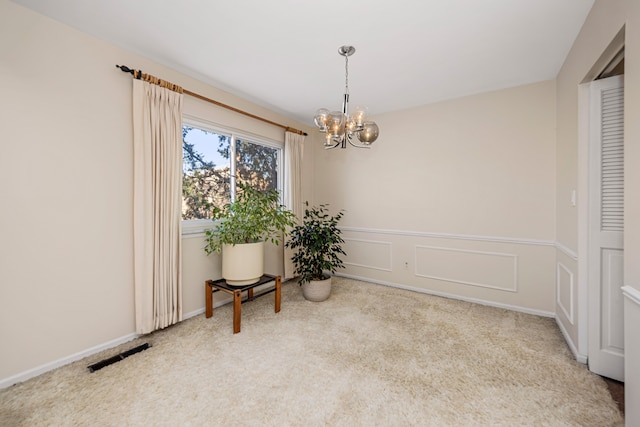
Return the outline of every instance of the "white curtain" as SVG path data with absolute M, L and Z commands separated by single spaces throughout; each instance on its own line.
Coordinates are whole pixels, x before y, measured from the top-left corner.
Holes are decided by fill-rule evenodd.
M 134 276 L 136 332 L 142 334 L 163 328 L 182 320 L 181 245 L 181 191 L 182 169 L 182 134 L 181 127 L 183 94 L 134 78 L 133 83 L 134 172 Z
M 303 144 L 306 136 L 290 132 L 285 132 L 284 159 L 284 205 L 295 214 L 300 222 L 304 212 L 302 196 L 302 174 Z M 284 248 L 284 280 L 290 279 L 295 276 L 295 269 L 291 259 L 293 252 L 290 248 Z

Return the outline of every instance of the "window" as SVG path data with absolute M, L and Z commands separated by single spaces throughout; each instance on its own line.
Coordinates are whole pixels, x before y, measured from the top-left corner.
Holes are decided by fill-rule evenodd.
M 182 128 L 183 144 L 183 181 L 182 218 L 187 232 L 201 232 L 208 223 L 214 207 L 221 207 L 235 199 L 237 183 L 247 183 L 260 190 L 281 189 L 281 165 L 282 147 L 278 143 L 189 120 L 185 120 Z
M 230 136 L 183 124 L 182 132 L 183 138 L 183 163 L 182 216 L 183 220 L 205 219 L 210 218 L 214 206 L 221 207 L 229 202 L 230 188 L 230 167 L 229 156 Z

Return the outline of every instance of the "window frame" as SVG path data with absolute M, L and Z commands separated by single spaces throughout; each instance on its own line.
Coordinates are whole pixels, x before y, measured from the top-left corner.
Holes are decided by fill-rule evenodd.
M 277 178 L 276 187 L 280 196 L 280 203 L 283 203 L 284 173 L 284 166 L 283 162 L 284 150 L 284 141 L 278 141 L 245 131 L 228 126 L 223 125 L 187 114 L 183 114 L 182 119 L 182 127 L 189 126 L 217 134 L 226 136 L 230 138 L 230 200 L 234 202 L 236 193 L 235 159 L 236 157 L 236 139 L 238 139 L 275 149 L 277 154 Z M 185 220 L 181 220 L 183 237 L 198 237 L 204 235 L 206 229 L 211 228 L 212 223 L 210 219 L 193 219 Z

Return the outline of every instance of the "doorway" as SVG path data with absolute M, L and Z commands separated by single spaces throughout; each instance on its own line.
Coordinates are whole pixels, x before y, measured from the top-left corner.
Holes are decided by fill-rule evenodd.
M 600 375 L 624 382 L 624 298 L 622 293 L 624 265 L 624 215 L 624 79 L 622 74 L 593 81 L 589 84 L 588 215 L 588 310 L 589 314 L 588 333 L 588 361 L 589 369 Z
M 623 216 L 624 162 L 623 124 L 624 109 L 624 27 L 618 34 L 594 66 L 579 88 L 579 137 L 578 160 L 579 175 L 578 220 L 579 227 L 578 250 L 579 285 L 578 290 L 578 354 L 583 355 L 591 370 L 603 376 L 624 382 L 623 298 L 621 288 L 623 284 L 623 240 L 624 220 Z

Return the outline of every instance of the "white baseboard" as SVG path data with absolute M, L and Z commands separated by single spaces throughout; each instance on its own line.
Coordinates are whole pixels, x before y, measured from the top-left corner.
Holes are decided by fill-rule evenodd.
M 122 344 L 140 337 L 137 333 L 132 333 L 57 360 L 0 380 L 0 389 L 6 388 L 14 384 L 25 381 L 29 379 L 76 361 Z M 531 309 L 523 307 L 507 305 L 479 299 L 461 297 L 456 295 L 426 290 L 425 289 L 388 282 L 370 279 L 362 277 L 342 274 L 336 274 L 339 276 L 406 290 L 454 299 L 521 312 L 548 317 L 555 317 L 554 313 Z M 560 325 L 562 331 L 569 345 L 577 360 L 582 363 L 586 363 L 586 356 L 583 356 L 585 361 L 581 361 L 574 347 L 566 333 Z M 206 311 L 204 307 L 183 315 L 183 320 L 202 314 Z M 214 303 L 214 309 L 232 301 L 231 298 Z
M 183 320 L 187 320 L 188 319 L 204 313 L 205 313 L 205 308 L 203 307 L 201 308 L 186 314 L 183 314 Z M 224 302 L 216 303 L 212 306 L 215 308 L 218 307 L 224 303 L 227 303 L 223 301 Z
M 578 363 L 587 364 L 588 360 L 588 356 L 580 353 L 563 325 L 559 320 L 556 315 L 556 322 L 566 342 L 575 358 Z
M 366 278 L 352 275 L 342 274 L 335 274 L 338 276 L 392 287 L 431 295 L 443 297 L 494 307 L 546 317 L 554 318 L 565 340 L 576 360 L 580 363 L 587 364 L 587 356 L 583 354 L 579 353 L 577 349 L 563 325 L 559 322 L 555 313 L 523 307 L 504 304 L 472 298 L 463 297 L 456 295 L 433 291 L 423 289 L 405 285 Z
M 22 382 L 47 372 L 100 352 L 117 346 L 140 337 L 141 335 L 133 333 L 98 345 L 74 354 L 20 373 L 4 379 L 0 379 L 0 390 L 9 387 L 17 383 Z M 196 310 L 183 315 L 183 320 L 205 313 L 205 307 Z M 219 301 L 214 304 L 215 309 L 232 301 L 232 297 L 225 300 Z
M 541 310 L 532 309 L 525 307 L 509 305 L 486 300 L 465 297 L 457 295 L 435 291 L 396 283 L 383 281 L 352 275 L 338 273 L 337 276 L 363 281 L 406 290 L 437 296 L 474 303 L 499 308 L 546 317 L 555 317 L 555 313 Z
M 32 369 L 23 372 L 10 377 L 6 378 L 0 380 L 0 389 L 6 388 L 17 383 L 22 382 L 47 372 L 84 358 L 100 352 L 117 346 L 130 341 L 139 337 L 137 333 L 133 333 L 98 345 L 52 362 L 44 364 Z

